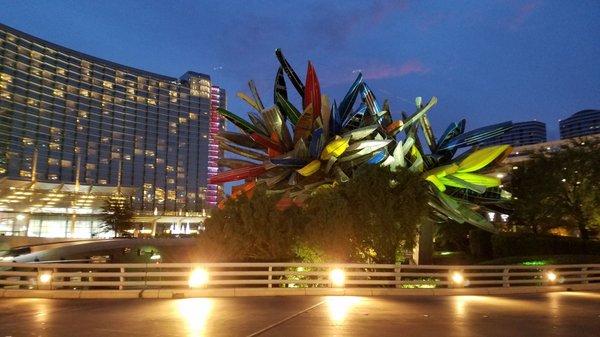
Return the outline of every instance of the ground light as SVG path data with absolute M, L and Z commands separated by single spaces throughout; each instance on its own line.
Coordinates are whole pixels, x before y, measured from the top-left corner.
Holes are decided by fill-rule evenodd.
M 195 268 L 190 274 L 188 282 L 190 288 L 196 288 L 206 286 L 209 280 L 209 275 L 208 271 L 203 268 Z
M 463 275 L 461 272 L 455 271 L 454 273 L 453 271 L 450 277 L 450 278 L 453 284 L 457 286 L 461 286 L 463 285 L 465 280 Z
M 550 282 L 554 282 L 558 279 L 558 275 L 554 272 L 552 271 L 550 271 L 546 273 L 546 279 Z
M 343 270 L 338 268 L 331 270 L 329 275 L 329 279 L 333 287 L 343 287 L 345 283 L 345 274 Z
M 51 282 L 52 278 L 52 273 L 50 272 L 41 272 L 43 273 L 39 274 L 38 279 L 41 284 L 47 284 Z

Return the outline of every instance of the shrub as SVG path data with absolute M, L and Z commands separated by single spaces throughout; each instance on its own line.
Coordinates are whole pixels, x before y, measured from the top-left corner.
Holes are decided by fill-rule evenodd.
M 600 254 L 600 241 L 585 241 L 578 238 L 570 237 L 546 236 L 506 234 L 497 234 L 492 236 L 491 241 L 494 258 L 499 258 L 515 256 L 543 255 L 574 254 Z

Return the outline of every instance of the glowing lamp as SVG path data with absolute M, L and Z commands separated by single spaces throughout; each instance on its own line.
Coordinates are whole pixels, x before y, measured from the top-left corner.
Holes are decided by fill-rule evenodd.
M 209 280 L 209 275 L 208 271 L 202 268 L 195 268 L 190 274 L 188 282 L 190 288 L 196 288 L 204 286 L 206 286 Z
M 38 277 L 39 282 L 42 284 L 47 284 L 51 282 L 52 278 L 52 273 L 50 272 L 42 272 Z
M 338 268 L 331 270 L 330 274 L 329 275 L 329 279 L 333 287 L 343 287 L 345 283 L 345 274 L 343 270 Z
M 554 272 L 552 271 L 550 271 L 546 273 L 546 279 L 550 282 L 554 282 L 558 279 L 558 275 Z
M 464 281 L 465 281 L 464 277 L 462 273 L 456 271 L 452 273 L 450 278 L 451 278 L 452 283 L 456 285 L 463 285 Z

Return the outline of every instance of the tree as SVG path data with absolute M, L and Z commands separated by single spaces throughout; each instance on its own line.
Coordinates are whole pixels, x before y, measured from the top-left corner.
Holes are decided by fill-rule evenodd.
M 305 210 L 307 221 L 305 229 L 299 243 L 299 257 L 306 262 L 355 262 L 360 259 L 359 239 L 355 224 L 352 218 L 350 201 L 340 191 L 340 187 L 320 187 L 308 201 Z M 316 259 L 310 258 L 315 255 Z
M 106 199 L 105 203 L 102 208 L 103 212 L 102 218 L 103 222 L 102 229 L 106 232 L 112 231 L 115 233 L 115 237 L 124 234 L 128 230 L 133 228 L 132 218 L 133 216 L 133 211 L 130 202 L 127 201 L 127 198 L 121 195 L 115 195 Z
M 397 254 L 403 249 L 409 249 L 414 246 L 419 223 L 427 217 L 429 212 L 427 186 L 425 181 L 418 175 L 407 170 L 392 172 L 387 168 L 369 165 L 358 170 L 350 181 L 330 187 L 329 191 L 320 191 L 310 200 L 307 207 L 309 220 L 307 224 L 305 237 L 318 249 L 336 258 L 346 260 L 359 257 L 365 262 L 388 263 L 395 263 Z
M 257 186 L 251 196 L 244 195 L 234 200 L 230 198 L 226 202 L 224 208 L 215 210 L 205 222 L 205 230 L 199 237 L 199 243 L 203 258 L 215 261 L 288 261 L 294 258 L 294 248 L 299 236 L 302 232 L 304 220 L 300 208 L 293 206 L 281 211 L 275 207 L 276 202 L 281 198 L 281 194 L 267 194 L 265 186 Z
M 514 212 L 511 222 L 522 225 L 529 225 L 534 233 L 543 232 L 554 227 L 564 226 L 578 229 L 581 239 L 588 240 L 591 232 L 595 232 L 600 224 L 599 206 L 600 202 L 600 142 L 596 140 L 575 139 L 559 151 L 548 153 L 538 153 L 528 162 L 513 170 L 510 184 L 514 199 Z

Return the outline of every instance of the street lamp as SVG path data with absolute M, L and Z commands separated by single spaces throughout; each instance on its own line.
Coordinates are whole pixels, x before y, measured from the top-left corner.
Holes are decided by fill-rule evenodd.
M 190 288 L 196 288 L 204 286 L 206 286 L 209 280 L 209 275 L 208 271 L 203 268 L 195 268 L 190 274 L 188 282 Z
M 330 271 L 329 279 L 333 287 L 343 287 L 345 283 L 345 274 L 343 270 L 338 268 L 337 268 Z
M 52 273 L 48 271 L 47 271 L 39 274 L 38 279 L 41 284 L 47 284 L 51 282 L 52 278 Z
M 548 271 L 546 274 L 546 278 L 549 282 L 553 283 L 558 279 L 558 275 L 554 272 L 552 271 Z
M 463 285 L 465 280 L 463 274 L 460 272 L 456 271 L 451 274 L 450 278 L 453 284 L 457 286 L 461 286 Z

